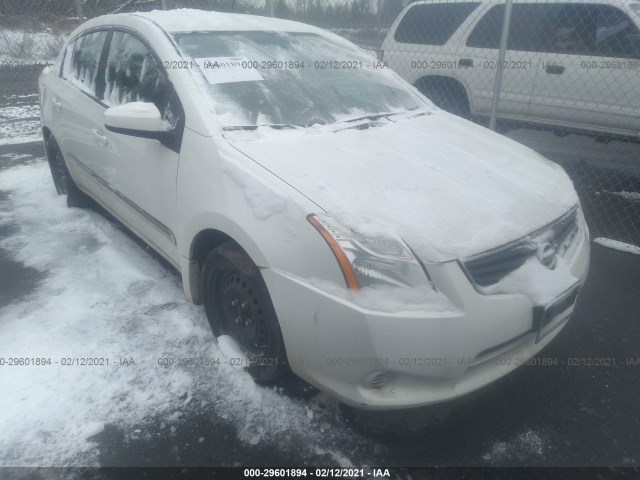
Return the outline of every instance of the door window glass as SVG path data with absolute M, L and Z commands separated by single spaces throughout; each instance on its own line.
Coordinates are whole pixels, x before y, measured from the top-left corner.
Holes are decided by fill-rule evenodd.
M 604 6 L 596 12 L 595 20 L 596 26 L 596 49 L 598 54 L 605 56 L 628 58 L 640 58 L 640 32 L 637 27 L 626 14 L 617 8 L 608 6 Z
M 145 44 L 133 35 L 122 32 L 114 32 L 110 47 L 105 73 L 105 89 L 104 100 L 108 105 L 113 106 L 139 101 L 154 103 L 163 114 L 168 101 L 169 83 L 154 54 Z
M 84 35 L 76 40 L 74 44 L 73 54 L 70 59 L 70 65 L 65 59 L 65 70 L 69 70 L 63 73 L 67 79 L 82 90 L 95 96 L 100 97 L 100 84 L 97 73 L 104 43 L 107 33 L 106 31 L 99 31 Z
M 394 38 L 397 42 L 428 45 L 444 45 L 464 21 L 480 3 L 454 3 L 444 4 L 417 5 L 409 9 L 401 21 L 395 33 Z
M 511 50 L 544 52 L 549 51 L 550 39 L 549 35 L 552 28 L 556 9 L 553 5 L 522 4 L 513 6 L 507 48 Z M 505 10 L 504 5 L 498 5 L 490 9 L 477 24 L 467 40 L 467 46 L 478 48 L 498 49 L 501 36 Z

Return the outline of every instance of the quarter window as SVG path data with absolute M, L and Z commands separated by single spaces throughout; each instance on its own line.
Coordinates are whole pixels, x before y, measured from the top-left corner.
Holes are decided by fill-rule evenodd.
M 477 7 L 480 3 L 453 3 L 443 4 L 417 5 L 409 9 L 397 27 L 394 38 L 398 43 L 404 43 L 430 45 L 444 45 L 460 26 Z

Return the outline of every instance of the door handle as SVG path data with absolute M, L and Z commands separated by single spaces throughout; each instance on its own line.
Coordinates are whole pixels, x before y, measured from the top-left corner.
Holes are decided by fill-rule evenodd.
M 101 130 L 95 129 L 92 130 L 93 135 L 101 145 L 105 146 L 108 144 L 108 140 L 107 136 L 103 134 Z
M 545 70 L 548 74 L 559 75 L 563 73 L 565 69 L 565 67 L 557 65 L 548 65 Z
M 57 98 L 55 98 L 51 100 L 56 110 L 59 111 L 62 109 L 62 102 Z
M 458 65 L 460 67 L 473 67 L 473 59 L 464 58 L 459 60 Z

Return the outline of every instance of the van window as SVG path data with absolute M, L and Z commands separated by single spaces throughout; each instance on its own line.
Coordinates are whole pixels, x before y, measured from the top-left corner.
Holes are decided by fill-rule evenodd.
M 444 3 L 440 4 L 416 5 L 409 9 L 398 25 L 394 37 L 395 41 L 403 43 L 430 45 L 444 45 L 459 27 L 480 4 L 476 3 Z

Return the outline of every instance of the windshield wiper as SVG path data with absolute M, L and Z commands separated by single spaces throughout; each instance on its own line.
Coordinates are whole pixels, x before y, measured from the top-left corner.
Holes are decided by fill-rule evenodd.
M 223 127 L 223 131 L 248 130 L 256 130 L 260 127 L 269 127 L 275 129 L 294 129 L 299 128 L 298 126 L 286 124 L 261 124 L 257 125 L 243 125 L 227 126 Z
M 351 125 L 337 129 L 336 131 L 340 131 L 350 129 L 364 130 L 373 127 L 383 125 L 375 122 L 381 118 L 383 118 L 390 120 L 389 117 L 401 115 L 405 115 L 405 118 L 410 118 L 431 113 L 423 110 L 418 112 L 410 111 L 377 114 L 364 116 L 352 119 L 344 120 L 336 122 L 336 124 L 353 123 L 367 120 L 367 123 L 359 123 L 355 125 Z
M 353 118 L 351 119 L 341 120 L 334 123 L 351 123 L 365 120 L 374 121 L 379 119 L 385 117 L 391 116 L 402 112 L 397 112 L 395 113 L 386 113 L 367 115 L 360 117 Z
M 368 120 L 372 122 L 381 118 L 387 118 L 399 115 L 416 116 L 422 115 L 431 113 L 425 110 L 416 111 L 414 110 L 406 110 L 408 111 L 394 112 L 384 113 L 368 115 L 363 116 L 345 120 L 339 121 L 335 123 L 351 123 L 361 121 Z

